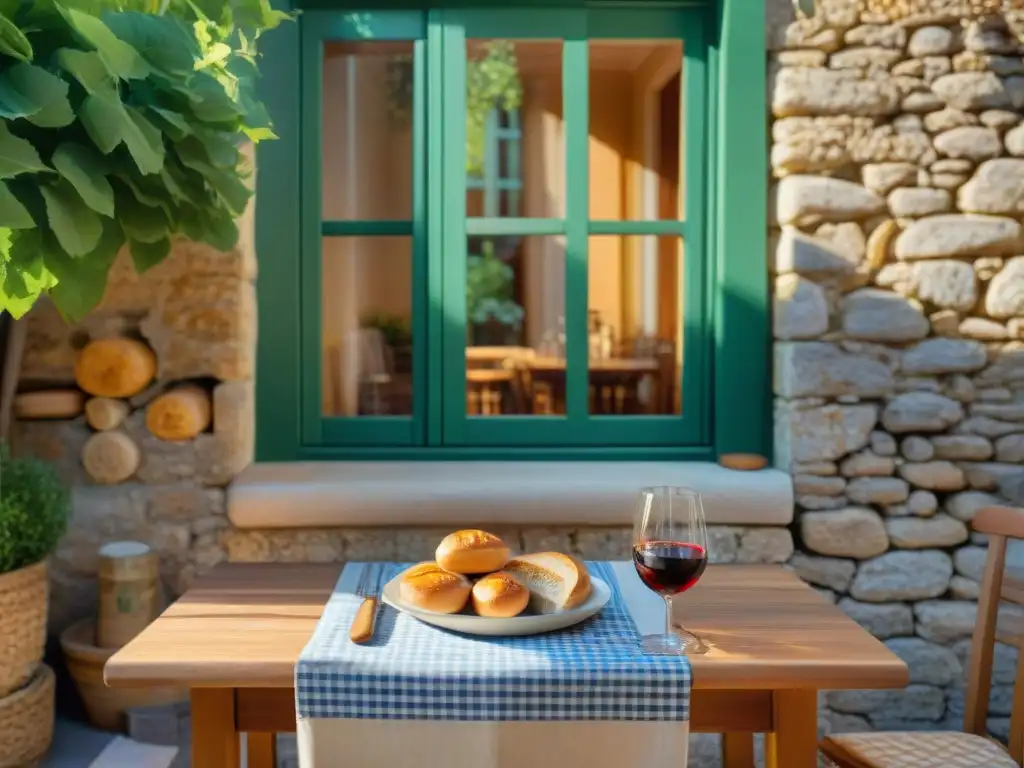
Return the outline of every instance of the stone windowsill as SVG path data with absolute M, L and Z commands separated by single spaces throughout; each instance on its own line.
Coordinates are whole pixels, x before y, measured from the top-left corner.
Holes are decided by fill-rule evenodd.
M 734 471 L 706 462 L 297 462 L 254 464 L 237 477 L 228 492 L 228 514 L 235 527 L 246 529 L 343 527 L 513 525 L 621 526 L 630 525 L 637 488 L 652 485 L 682 485 L 697 489 L 702 495 L 709 525 L 788 525 L 793 519 L 793 493 L 790 475 L 775 469 L 747 472 Z

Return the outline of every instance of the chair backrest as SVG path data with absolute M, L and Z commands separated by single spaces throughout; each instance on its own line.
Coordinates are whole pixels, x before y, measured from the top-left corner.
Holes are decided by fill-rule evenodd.
M 972 640 L 965 702 L 964 731 L 982 736 L 986 736 L 997 622 L 1002 592 L 1008 539 L 1024 539 L 1024 510 L 1005 506 L 990 506 L 979 511 L 973 521 L 974 530 L 988 535 L 988 549 L 979 596 L 977 617 Z M 1009 744 L 1011 755 L 1020 765 L 1024 748 L 1024 691 L 1015 690 Z M 1024 651 L 1018 664 L 1017 682 L 1022 686 L 1021 677 L 1024 668 Z

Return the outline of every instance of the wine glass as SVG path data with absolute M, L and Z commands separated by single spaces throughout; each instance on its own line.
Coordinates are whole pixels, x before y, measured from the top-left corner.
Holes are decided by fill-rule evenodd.
M 684 630 L 677 633 L 672 629 L 672 597 L 694 587 L 705 570 L 707 562 L 706 525 L 701 498 L 698 492 L 686 487 L 661 486 L 644 488 L 639 491 L 635 514 L 632 555 L 636 570 L 642 582 L 665 600 L 665 629 L 663 634 L 645 636 L 641 641 L 644 652 L 659 655 L 681 655 L 703 651 L 703 644 L 696 636 Z

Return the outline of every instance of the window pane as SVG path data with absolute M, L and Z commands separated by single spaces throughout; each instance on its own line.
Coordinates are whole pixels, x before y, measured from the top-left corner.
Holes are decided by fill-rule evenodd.
M 682 239 L 672 236 L 600 236 L 590 238 L 588 268 L 589 326 L 590 413 L 604 415 L 681 414 L 679 385 L 682 356 Z
M 564 217 L 564 140 L 562 118 L 562 42 L 557 40 L 515 41 L 488 39 L 467 40 L 467 109 L 466 126 L 467 216 L 472 217 L 507 217 L 560 218 Z
M 323 355 L 322 375 L 323 413 L 328 416 L 409 415 L 412 411 L 412 302 L 411 237 L 328 237 L 323 242 L 322 309 L 323 318 L 322 333 Z
M 392 42 L 334 42 L 325 44 L 323 79 L 322 185 L 323 189 L 323 218 L 327 220 L 403 220 L 411 218 L 412 181 L 413 41 Z
M 680 218 L 683 207 L 683 183 L 680 116 L 681 105 L 682 43 L 678 41 L 639 40 L 633 41 L 594 40 L 590 42 L 589 119 L 590 218 L 604 220 L 647 220 Z
M 550 415 L 564 413 L 565 358 L 565 242 L 563 237 L 510 236 L 506 237 L 469 237 L 467 244 L 467 414 L 476 416 L 499 415 Z

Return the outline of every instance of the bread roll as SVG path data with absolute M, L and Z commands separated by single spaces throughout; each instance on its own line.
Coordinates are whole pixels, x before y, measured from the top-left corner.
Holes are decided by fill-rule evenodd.
M 466 606 L 472 587 L 470 581 L 464 576 L 444 570 L 432 562 L 424 562 L 410 568 L 403 573 L 399 586 L 400 597 L 405 602 L 416 607 L 438 613 L 451 614 L 460 612 Z
M 553 552 L 544 552 L 516 557 L 508 561 L 503 570 L 518 579 L 530 590 L 529 606 L 537 613 L 544 615 L 574 608 L 586 601 L 591 592 L 590 576 L 583 562 L 574 556 Z
M 478 580 L 472 588 L 472 601 L 475 612 L 481 617 L 504 618 L 511 618 L 521 613 L 529 603 L 530 592 L 520 581 L 510 574 L 501 571 L 484 576 Z
M 468 574 L 485 574 L 500 570 L 509 558 L 510 550 L 499 537 L 481 530 L 463 530 L 447 535 L 436 549 L 436 562 L 442 568 L 453 573 Z

